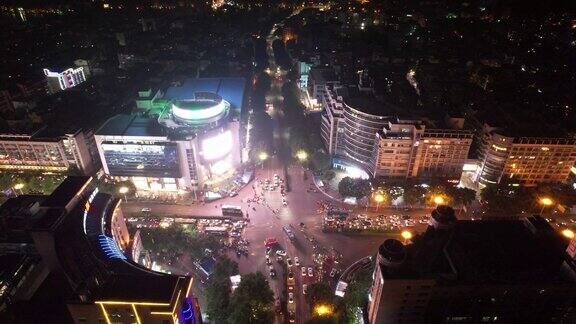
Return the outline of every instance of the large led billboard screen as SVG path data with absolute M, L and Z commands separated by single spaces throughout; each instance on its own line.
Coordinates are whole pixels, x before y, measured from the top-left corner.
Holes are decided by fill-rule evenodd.
M 135 143 L 131 144 L 121 143 L 103 143 L 102 146 L 106 162 L 110 175 L 115 176 L 133 176 L 150 177 L 177 178 L 181 177 L 179 165 L 177 146 L 175 143 L 165 143 L 145 144 Z

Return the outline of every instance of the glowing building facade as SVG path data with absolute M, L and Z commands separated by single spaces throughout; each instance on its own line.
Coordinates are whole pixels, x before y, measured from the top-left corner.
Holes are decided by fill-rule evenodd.
M 242 143 L 240 139 L 240 123 L 239 118 L 244 96 L 244 79 L 192 79 L 179 86 L 168 88 L 163 95 L 164 106 L 156 111 L 157 118 L 140 117 L 135 115 L 118 115 L 107 121 L 96 133 L 95 137 L 105 173 L 113 177 L 130 179 L 139 190 L 170 191 L 203 189 L 205 185 L 217 184 L 230 177 L 241 163 Z
M 83 67 L 79 67 L 75 68 L 70 68 L 65 70 L 61 72 L 55 72 L 48 69 L 42 69 L 46 77 L 48 90 L 51 93 L 56 93 L 76 86 L 86 81 L 86 75 Z
M 7 205 L 0 208 L 0 216 L 4 220 L 3 230 L 12 233 L 22 233 L 18 236 L 13 235 L 10 239 L 21 238 L 20 252 L 40 260 L 38 266 L 51 275 L 19 277 L 13 279 L 24 288 L 34 286 L 34 289 L 25 288 L 26 295 L 13 300 L 26 304 L 21 311 L 15 310 L 17 318 L 23 322 L 38 322 L 40 314 L 28 309 L 39 309 L 49 300 L 49 305 L 42 312 L 40 321 L 47 323 L 182 323 L 193 324 L 202 323 L 199 306 L 191 290 L 193 281 L 192 277 L 167 274 L 153 271 L 137 263 L 132 258 L 135 240 L 131 240 L 120 207 L 120 200 L 108 194 L 100 192 L 90 177 L 68 177 L 50 196 L 22 196 L 9 200 Z
M 572 168 L 576 163 L 576 140 L 569 138 L 557 138 L 515 137 L 503 135 L 502 131 L 484 124 L 479 155 L 479 166 L 476 176 L 476 180 L 482 187 L 498 183 L 505 177 L 509 182 L 526 186 L 534 186 L 540 183 L 560 183 L 568 181 Z
M 31 134 L 0 134 L 0 170 L 40 172 L 66 172 L 72 167 L 78 169 L 82 174 L 89 175 L 93 173 L 97 168 L 99 163 L 93 138 L 93 133 L 89 131 L 78 130 L 73 132 L 62 134 L 54 134 L 48 128 L 44 128 Z

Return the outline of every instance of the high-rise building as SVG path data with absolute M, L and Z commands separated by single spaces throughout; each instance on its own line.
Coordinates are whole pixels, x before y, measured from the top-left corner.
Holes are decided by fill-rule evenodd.
M 85 323 L 202 323 L 197 301 L 191 292 L 192 278 L 155 272 L 142 266 L 131 259 L 132 244 L 121 209 L 119 199 L 98 191 L 89 177 L 68 177 L 50 196 L 21 196 L 11 199 L 0 208 L 2 235 L 0 239 L 0 259 L 8 261 L 7 257 L 11 255 L 15 265 L 22 265 L 22 268 L 14 268 L 9 282 L 3 282 L 3 289 L 0 293 L 0 301 L 22 322 Z M 6 293 L 17 297 L 7 300 L 2 299 Z M 42 309 L 42 313 L 30 312 L 29 309 Z M 50 300 L 50 307 L 43 307 L 46 300 Z
M 190 79 L 182 85 L 168 88 L 159 100 L 155 95 L 151 100 L 155 103 L 142 107 L 154 107 L 149 113 L 159 117 L 143 117 L 135 115 L 118 115 L 108 120 L 96 133 L 95 137 L 105 173 L 114 177 L 131 180 L 139 190 L 164 190 L 169 191 L 202 189 L 230 178 L 241 163 L 241 152 L 243 147 L 240 135 L 240 114 L 244 100 L 245 82 L 241 77 L 227 79 Z
M 533 186 L 539 183 L 559 183 L 567 181 L 571 173 L 571 169 L 576 163 L 576 139 L 560 138 L 515 137 L 495 128 L 484 125 L 480 150 L 479 166 L 476 178 L 481 186 L 499 183 L 503 178 L 507 178 L 510 182 L 528 186 Z
M 373 176 L 379 176 L 395 178 L 434 177 L 459 180 L 473 139 L 472 132 L 459 129 L 449 129 L 427 128 L 423 120 L 401 120 L 394 116 L 399 112 L 395 107 L 376 100 L 370 94 L 364 93 L 355 87 L 337 88 L 324 87 L 323 104 L 325 110 L 322 115 L 321 136 L 329 154 L 346 158 Z
M 466 161 L 473 137 L 471 132 L 462 130 L 442 129 L 429 129 L 420 121 L 399 121 L 395 123 L 391 122 L 376 134 L 375 148 L 373 152 L 374 174 L 378 176 L 409 178 L 413 177 L 428 178 L 432 177 L 459 180 L 461 176 L 463 167 Z
M 576 264 L 565 252 L 568 242 L 541 217 L 535 216 L 520 220 L 490 220 L 474 221 L 456 220 L 453 208 L 441 206 L 432 212 L 428 229 L 409 245 L 394 239 L 388 239 L 379 247 L 367 309 L 367 317 L 370 324 L 401 323 L 442 323 L 463 322 L 470 323 L 489 322 L 512 323 L 532 323 L 573 322 L 575 315 L 573 305 L 576 298 Z
M 62 172 L 66 172 L 72 167 L 77 168 L 83 175 L 89 175 L 95 172 L 99 167 L 99 160 L 96 149 L 92 131 L 78 130 L 66 133 L 56 132 L 49 128 L 45 127 L 31 134 L 0 134 L 0 170 L 27 171 Z
M 86 76 L 83 67 L 79 67 L 75 68 L 70 68 L 65 70 L 61 72 L 54 72 L 47 69 L 42 69 L 46 77 L 47 85 L 49 93 L 56 93 L 76 86 L 86 81 Z

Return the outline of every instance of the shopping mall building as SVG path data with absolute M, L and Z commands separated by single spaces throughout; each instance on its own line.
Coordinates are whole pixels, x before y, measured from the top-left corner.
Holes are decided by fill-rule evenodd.
M 164 91 L 144 92 L 137 101 L 139 108 L 144 107 L 144 111 L 136 115 L 118 115 L 108 120 L 95 134 L 95 138 L 105 175 L 124 180 L 131 180 L 139 190 L 165 191 L 200 190 L 208 186 L 215 185 L 233 176 L 242 162 L 242 148 L 240 118 L 245 97 L 245 80 L 241 78 L 206 78 L 204 79 L 189 79 L 181 84 L 170 87 Z

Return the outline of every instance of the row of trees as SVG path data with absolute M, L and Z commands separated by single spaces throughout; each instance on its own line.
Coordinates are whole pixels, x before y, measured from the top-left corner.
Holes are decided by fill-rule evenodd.
M 142 243 L 144 248 L 154 254 L 170 258 L 177 258 L 187 252 L 193 260 L 197 260 L 206 255 L 207 251 L 218 252 L 221 246 L 219 239 L 211 235 L 198 232 L 188 224 L 186 229 L 184 225 L 174 224 L 165 228 L 142 228 L 141 233 Z
M 439 183 L 424 186 L 420 184 L 390 185 L 385 183 L 380 183 L 377 187 L 377 192 L 385 197 L 385 204 L 402 197 L 405 205 L 424 205 L 433 203 L 435 197 L 442 197 L 445 204 L 456 205 L 469 205 L 476 197 L 476 191 L 467 188 L 457 187 L 451 184 Z M 348 177 L 344 177 L 339 183 L 338 188 L 340 195 L 344 197 L 355 197 L 359 199 L 370 195 L 373 191 L 372 186 L 369 180 L 355 179 Z M 329 172 L 324 172 L 322 178 L 332 178 L 335 176 Z
M 241 281 L 239 285 L 233 293 L 231 291 L 231 284 L 230 277 L 238 274 L 238 264 L 223 255 L 217 259 L 214 270 L 206 286 L 206 312 L 212 323 L 229 323 L 233 324 L 242 323 L 272 323 L 274 319 L 273 305 L 274 295 L 265 277 L 259 272 L 242 275 Z
M 554 204 L 569 205 L 575 202 L 572 188 L 568 185 L 564 184 L 541 184 L 535 187 L 514 187 L 504 179 L 499 185 L 489 186 L 483 189 L 480 194 L 484 209 L 487 215 L 518 215 L 520 214 L 534 212 L 540 209 L 539 200 L 544 197 L 552 198 Z
M 62 174 L 50 175 L 27 173 L 23 174 L 5 173 L 0 173 L 0 191 L 9 192 L 10 190 L 14 190 L 18 193 L 47 194 L 52 193 L 55 189 L 67 176 Z M 15 187 L 21 189 L 15 190 Z

